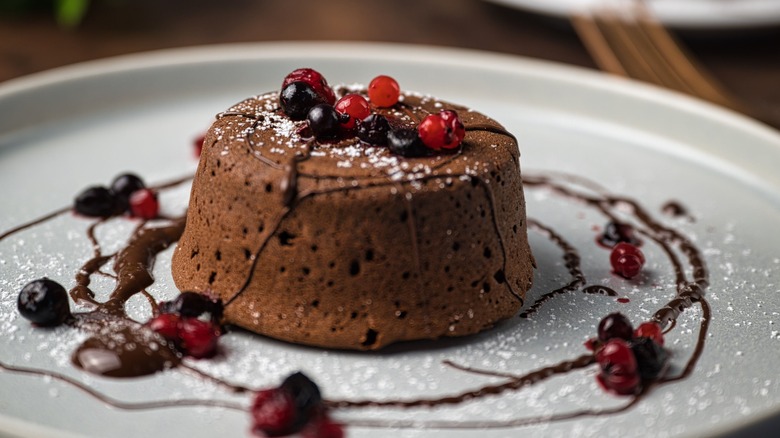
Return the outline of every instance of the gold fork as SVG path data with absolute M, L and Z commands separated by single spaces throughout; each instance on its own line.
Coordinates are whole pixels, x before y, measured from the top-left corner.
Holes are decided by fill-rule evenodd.
M 578 14 L 571 18 L 572 25 L 588 51 L 601 69 L 617 75 L 638 79 L 695 96 L 761 120 L 768 124 L 780 126 L 777 122 L 773 123 L 760 116 L 727 91 L 719 82 L 693 59 L 667 30 L 652 17 L 650 13 L 641 2 L 623 2 L 620 9 L 606 9 L 590 14 Z

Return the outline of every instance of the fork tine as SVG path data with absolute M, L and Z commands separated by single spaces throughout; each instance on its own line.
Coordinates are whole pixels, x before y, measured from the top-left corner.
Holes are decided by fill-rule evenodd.
M 689 94 L 712 102 L 758 119 L 771 126 L 780 127 L 780 119 L 772 112 L 749 108 L 737 98 L 732 95 L 714 78 L 693 60 L 676 40 L 660 23 L 655 20 L 645 4 L 635 1 L 628 3 L 620 3 L 630 9 L 619 9 L 626 15 L 617 16 L 615 9 L 604 9 L 594 14 L 578 14 L 571 17 L 571 23 L 586 49 L 599 67 L 603 70 L 616 75 L 639 79 Z
M 644 48 L 636 44 L 635 39 L 628 35 L 630 26 L 625 24 L 608 10 L 595 15 L 578 15 L 572 18 L 572 23 L 586 48 L 601 69 L 620 76 L 638 79 L 661 85 L 665 85 L 673 80 L 669 78 L 671 74 L 667 71 L 659 71 L 643 55 Z M 676 83 L 674 88 L 680 87 Z
M 694 62 L 692 57 L 686 53 L 682 47 L 668 31 L 648 15 L 647 11 L 643 11 L 642 16 L 637 19 L 637 29 L 649 40 L 679 77 L 683 78 L 691 90 L 689 93 L 741 112 L 745 112 L 745 108 L 732 96 L 710 75 L 700 66 Z
M 581 14 L 577 14 L 571 17 L 571 22 L 577 34 L 578 34 L 586 49 L 599 67 L 603 70 L 616 75 L 627 77 L 629 76 L 623 65 L 617 57 L 592 17 Z
M 610 10 L 591 16 L 578 15 L 572 18 L 572 22 L 586 47 L 602 69 L 616 74 L 639 79 L 691 94 L 696 92 L 674 68 L 655 45 L 648 35 L 631 22 L 626 22 L 624 17 L 619 17 Z
M 653 72 L 657 84 L 679 91 L 690 94 L 696 94 L 697 91 L 675 67 L 664 51 L 660 49 L 655 40 L 647 33 L 645 28 L 633 22 L 625 22 L 626 18 L 614 17 L 608 20 L 608 24 L 614 28 L 616 32 L 626 45 L 632 46 L 632 55 L 636 62 L 641 64 Z
M 610 44 L 617 57 L 623 61 L 624 67 L 634 78 L 677 89 L 681 89 L 680 85 L 664 66 L 655 59 L 653 50 L 648 50 L 647 41 L 637 37 L 637 32 L 630 23 L 626 23 L 624 19 L 612 13 L 603 13 L 594 17 L 594 21 Z

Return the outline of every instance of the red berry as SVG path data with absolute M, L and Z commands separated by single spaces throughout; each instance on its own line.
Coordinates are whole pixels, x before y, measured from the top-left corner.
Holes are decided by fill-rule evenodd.
M 391 107 L 398 102 L 400 94 L 400 87 L 396 80 L 391 77 L 385 75 L 381 75 L 373 78 L 368 87 L 368 94 L 369 98 L 374 105 L 381 108 Z
M 169 340 L 178 340 L 181 322 L 181 318 L 177 314 L 163 313 L 147 322 L 147 326 L 154 331 L 158 333 L 165 338 Z
M 453 144 L 449 147 L 445 147 L 445 149 L 449 149 L 457 147 L 463 140 L 466 132 L 463 124 L 454 110 L 441 110 L 440 115 L 449 129 L 454 140 Z
M 193 140 L 193 145 L 195 157 L 198 158 L 201 156 L 204 143 L 205 139 L 205 133 L 201 135 L 200 135 Z
M 294 432 L 293 428 L 296 415 L 296 411 L 295 402 L 291 394 L 286 391 L 276 388 L 259 391 L 256 395 L 251 410 L 252 417 L 254 421 L 253 426 L 253 431 L 259 435 L 264 436 L 277 436 L 290 434 Z
M 422 141 L 428 148 L 436 150 L 445 149 L 454 149 L 459 145 L 465 136 L 465 129 L 454 111 L 443 111 L 439 114 L 428 115 L 420 124 L 418 128 L 418 133 Z
M 187 318 L 181 321 L 179 334 L 182 348 L 187 355 L 196 358 L 204 358 L 213 356 L 217 350 L 217 343 L 220 333 L 218 328 L 214 324 L 194 318 Z
M 664 340 L 663 333 L 662 329 L 659 324 L 651 321 L 642 323 L 638 326 L 634 333 L 634 337 L 644 337 L 652 339 L 654 342 L 660 346 L 664 346 Z
M 326 415 L 316 421 L 312 422 L 301 431 L 301 438 L 342 438 L 345 436 L 343 428 L 341 424 L 332 421 Z
M 348 94 L 339 99 L 335 104 L 335 108 L 337 112 L 348 115 L 349 119 L 345 122 L 340 123 L 344 129 L 355 129 L 357 120 L 362 120 L 370 115 L 371 111 L 369 102 L 362 96 L 357 94 Z
M 628 343 L 621 339 L 612 339 L 604 344 L 596 353 L 596 359 L 604 372 L 616 372 L 619 374 L 632 373 L 637 371 L 637 363 L 634 355 Z
M 615 312 L 608 315 L 601 320 L 598 327 L 598 338 L 602 343 L 616 338 L 630 341 L 633 337 L 633 328 L 629 319 L 620 313 Z
M 627 342 L 621 339 L 612 339 L 596 352 L 596 360 L 599 364 L 601 368 L 601 372 L 598 377 L 599 382 L 608 389 L 622 395 L 633 394 L 638 390 L 641 382 L 638 371 L 637 361 L 631 348 Z
M 336 99 L 333 91 L 322 74 L 310 68 L 301 68 L 293 71 L 284 78 L 281 89 L 283 89 L 293 82 L 304 82 L 311 86 L 314 91 L 324 99 L 326 103 L 333 105 Z
M 621 395 L 635 395 L 640 387 L 641 381 L 639 374 L 635 372 L 636 373 L 622 374 L 606 374 L 604 373 L 597 375 L 597 380 L 605 390 Z
M 588 338 L 590 339 L 586 340 L 583 344 L 587 350 L 591 351 L 595 351 L 601 344 L 601 342 L 596 338 Z
M 130 211 L 132 216 L 144 219 L 151 219 L 156 218 L 159 212 L 159 204 L 156 193 L 150 189 L 142 189 L 134 192 L 130 195 L 129 204 L 130 202 Z
M 645 262 L 645 258 L 641 251 L 635 246 L 626 242 L 621 242 L 614 246 L 610 256 L 610 262 L 614 271 L 618 274 L 626 278 L 631 278 L 637 275 L 640 271 Z

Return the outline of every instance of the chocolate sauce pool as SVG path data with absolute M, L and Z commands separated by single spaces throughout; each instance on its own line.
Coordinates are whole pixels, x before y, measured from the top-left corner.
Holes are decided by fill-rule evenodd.
M 151 272 L 157 254 L 177 241 L 184 228 L 184 218 L 167 220 L 163 225 L 140 224 L 122 250 L 115 254 L 104 255 L 94 235 L 94 228 L 102 224 L 102 220 L 96 222 L 88 229 L 88 238 L 93 242 L 94 254 L 75 275 L 75 284 L 70 293 L 73 300 L 93 306 L 93 311 L 76 314 L 69 324 L 90 334 L 89 338 L 71 356 L 75 365 L 89 372 L 109 377 L 130 377 L 146 375 L 174 368 L 196 373 L 203 378 L 217 382 L 233 393 L 252 390 L 195 371 L 182 362 L 180 354 L 161 337 L 126 315 L 124 305 L 127 300 L 153 283 Z M 709 274 L 701 252 L 692 241 L 678 231 L 659 222 L 637 201 L 625 197 L 577 190 L 572 183 L 580 177 L 553 177 L 546 175 L 525 175 L 523 180 L 526 190 L 543 189 L 583 204 L 603 214 L 606 220 L 615 220 L 628 209 L 638 231 L 664 251 L 674 269 L 677 290 L 669 302 L 653 314 L 652 318 L 668 331 L 673 328 L 679 315 L 687 309 L 699 305 L 703 314 L 694 351 L 678 374 L 667 376 L 645 387 L 642 393 L 628 398 L 624 405 L 607 409 L 588 409 L 536 417 L 518 418 L 500 421 L 456 421 L 350 420 L 345 424 L 372 427 L 487 428 L 504 428 L 583 417 L 614 414 L 631 408 L 655 386 L 686 378 L 692 373 L 704 349 L 711 312 L 705 297 Z M 481 370 L 463 366 L 447 361 L 446 365 L 468 372 L 503 378 L 502 382 L 448 396 L 402 400 L 325 400 L 330 409 L 357 409 L 365 407 L 402 408 L 452 405 L 521 389 L 552 377 L 591 366 L 596 360 L 591 353 L 519 375 L 492 370 Z M 586 279 L 581 269 L 579 251 L 560 234 L 537 220 L 528 219 L 529 229 L 544 236 L 560 249 L 571 280 L 557 289 L 543 294 L 519 316 L 529 318 L 544 304 L 557 297 L 576 292 L 616 295 L 615 291 L 597 284 L 585 288 Z M 112 406 L 123 409 L 153 409 L 177 406 L 210 406 L 246 410 L 242 406 L 211 400 L 182 400 L 140 403 L 125 403 L 103 395 L 77 380 L 51 371 L 14 366 L 0 362 L 0 369 L 9 372 L 46 376 L 70 384 Z M 297 160 L 290 165 L 286 205 L 276 222 L 277 227 L 298 201 L 327 191 L 297 193 L 297 178 L 308 176 L 297 173 Z M 116 276 L 116 285 L 106 302 L 98 302 L 89 287 L 91 276 L 97 274 Z M 0 241 L 67 212 L 70 208 L 63 208 L 0 234 Z M 493 126 L 470 126 L 467 130 L 489 130 L 507 135 L 512 135 Z M 189 179 L 185 178 L 156 187 L 159 190 L 174 186 Z M 112 262 L 115 275 L 103 273 L 100 269 Z M 238 296 L 251 281 L 252 268 L 245 284 L 234 296 Z M 372 182 L 363 186 L 393 184 L 389 182 Z M 264 243 L 256 250 L 255 261 L 263 250 Z M 490 188 L 485 186 L 487 196 L 490 200 Z

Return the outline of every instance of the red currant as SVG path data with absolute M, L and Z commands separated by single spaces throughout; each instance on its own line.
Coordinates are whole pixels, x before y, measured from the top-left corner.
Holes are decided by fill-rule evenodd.
M 345 435 L 342 425 L 331 420 L 326 415 L 317 420 L 309 423 L 310 424 L 301 431 L 301 438 L 343 438 Z
M 615 338 L 608 341 L 596 352 L 596 360 L 599 364 L 603 372 L 611 372 L 615 371 L 619 374 L 636 372 L 637 368 L 637 362 L 629 344 L 624 340 Z
M 640 387 L 641 379 L 638 373 L 634 372 L 635 373 L 623 374 L 608 374 L 604 373 L 597 375 L 597 380 L 602 387 L 606 390 L 621 395 L 632 395 L 637 393 Z
M 600 347 L 601 343 L 597 338 L 588 338 L 590 339 L 586 340 L 583 344 L 586 349 L 590 351 L 594 351 L 598 348 Z
M 181 323 L 179 333 L 182 348 L 187 355 L 196 358 L 204 358 L 213 356 L 217 350 L 217 343 L 220 333 L 218 328 L 210 322 L 204 321 L 194 318 L 185 318 Z
M 443 111 L 439 114 L 432 114 L 427 116 L 420 124 L 418 128 L 418 133 L 422 141 L 428 148 L 436 150 L 445 149 L 454 149 L 459 145 L 465 136 L 465 128 L 454 111 Z
M 638 371 L 637 361 L 631 348 L 627 342 L 621 339 L 612 339 L 596 352 L 596 359 L 600 366 L 601 372 L 597 377 L 599 383 L 607 389 L 618 394 L 624 395 L 635 394 L 640 387 L 641 381 Z
M 131 215 L 143 219 L 151 219 L 156 218 L 159 212 L 159 204 L 156 193 L 150 189 L 142 189 L 134 192 L 130 195 L 129 202 Z
M 357 94 L 348 94 L 339 99 L 335 104 L 335 108 L 337 112 L 348 115 L 349 119 L 341 124 L 343 128 L 351 130 L 356 128 L 356 121 L 364 119 L 370 115 L 371 111 L 369 102 L 362 96 Z
M 634 333 L 634 337 L 644 337 L 652 339 L 654 342 L 660 346 L 664 346 L 664 340 L 663 333 L 662 329 L 659 324 L 651 321 L 642 323 L 638 326 Z
M 277 388 L 258 391 L 256 395 L 251 409 L 251 413 L 253 418 L 253 429 L 259 436 L 278 436 L 290 434 L 294 432 L 293 428 L 296 415 L 296 408 L 293 396 L 288 392 Z
M 284 78 L 281 89 L 285 89 L 290 84 L 294 82 L 304 82 L 311 86 L 314 91 L 324 99 L 325 103 L 333 105 L 336 99 L 333 91 L 322 74 L 310 68 L 301 68 L 293 71 Z
M 369 98 L 374 105 L 381 108 L 391 107 L 398 102 L 400 94 L 400 87 L 396 80 L 391 77 L 385 75 L 381 75 L 374 78 L 370 83 L 368 87 L 368 94 Z
M 169 313 L 163 313 L 147 322 L 147 326 L 152 330 L 156 332 L 165 338 L 173 341 L 178 340 L 181 322 L 181 319 L 178 315 Z
M 197 159 L 201 156 L 204 143 L 206 135 L 205 136 L 205 133 L 200 135 L 193 140 L 193 144 L 194 154 Z
M 455 111 L 451 110 L 442 110 L 439 115 L 441 116 L 447 126 L 451 131 L 453 136 L 457 141 L 456 145 L 452 146 L 452 148 L 456 147 L 463 139 L 465 136 L 465 128 L 458 115 Z
M 634 245 L 625 242 L 621 242 L 614 246 L 610 256 L 610 262 L 614 271 L 618 274 L 626 278 L 632 278 L 638 274 L 645 263 L 645 259 L 643 253 Z

